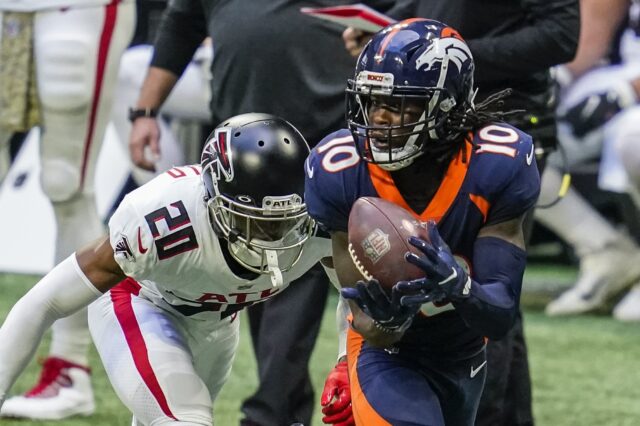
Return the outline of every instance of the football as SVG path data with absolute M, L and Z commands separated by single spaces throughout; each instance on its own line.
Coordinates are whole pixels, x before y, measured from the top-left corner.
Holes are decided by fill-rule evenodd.
M 428 240 L 426 225 L 414 217 L 410 212 L 395 204 L 380 198 L 372 197 L 362 197 L 355 202 L 350 213 L 348 223 L 348 249 L 352 260 L 366 281 L 373 278 L 378 280 L 383 288 L 390 290 L 398 281 L 414 279 L 424 277 L 424 271 L 405 260 L 405 254 L 410 251 L 422 256 L 420 251 L 407 242 L 410 236 L 416 236 Z

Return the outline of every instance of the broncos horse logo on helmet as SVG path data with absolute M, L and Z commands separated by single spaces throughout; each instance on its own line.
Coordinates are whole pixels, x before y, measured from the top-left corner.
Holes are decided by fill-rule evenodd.
M 396 170 L 407 166 L 427 150 L 442 151 L 443 145 L 459 138 L 463 131 L 460 124 L 464 121 L 466 113 L 473 111 L 473 84 L 474 62 L 469 48 L 457 31 L 440 22 L 426 19 L 409 19 L 390 26 L 377 33 L 365 47 L 358 59 L 354 79 L 348 81 L 347 96 L 347 120 L 361 157 L 388 170 Z M 398 105 L 399 113 L 404 117 L 404 108 L 409 103 L 420 106 L 423 111 L 417 120 L 384 127 L 369 122 L 368 113 L 377 98 L 384 98 Z

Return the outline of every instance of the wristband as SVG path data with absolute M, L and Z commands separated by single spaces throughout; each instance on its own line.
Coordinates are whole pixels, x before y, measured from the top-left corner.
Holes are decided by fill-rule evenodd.
M 145 117 L 148 118 L 156 118 L 158 111 L 154 108 L 129 108 L 128 114 L 128 118 L 131 123 L 135 122 L 139 118 Z
M 402 333 L 408 329 L 411 325 L 414 317 L 411 317 L 406 319 L 403 323 L 399 325 L 389 326 L 385 324 L 375 320 L 373 320 L 374 327 L 380 331 L 389 334 Z

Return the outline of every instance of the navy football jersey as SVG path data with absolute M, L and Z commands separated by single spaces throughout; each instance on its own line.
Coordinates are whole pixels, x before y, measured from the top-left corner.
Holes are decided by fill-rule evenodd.
M 534 148 L 530 136 L 507 124 L 495 123 L 486 126 L 473 134 L 474 150 L 469 143 L 453 157 L 433 198 L 423 211 L 417 212 L 411 209 L 395 185 L 390 173 L 373 164 L 360 160 L 349 130 L 340 130 L 323 139 L 312 151 L 306 163 L 305 200 L 310 214 L 327 232 L 347 231 L 349 213 L 355 201 L 362 196 L 380 197 L 400 205 L 422 221 L 435 220 L 442 238 L 448 244 L 459 263 L 473 276 L 473 246 L 482 226 L 503 222 L 520 216 L 534 205 L 539 194 L 540 180 L 534 157 Z M 432 353 L 444 352 L 450 356 L 453 350 L 465 357 L 482 345 L 482 337 L 469 329 L 450 303 L 439 306 L 427 302 L 401 341 L 400 346 L 419 346 Z

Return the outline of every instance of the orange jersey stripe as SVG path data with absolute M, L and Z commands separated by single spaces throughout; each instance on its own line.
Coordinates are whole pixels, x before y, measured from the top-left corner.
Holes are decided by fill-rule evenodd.
M 397 188 L 389 172 L 372 163 L 368 163 L 368 171 L 374 187 L 379 196 L 384 199 L 400 206 L 409 211 L 414 216 L 419 219 L 420 215 L 416 213 L 410 208 Z
M 381 417 L 369 403 L 359 383 L 357 372 L 357 362 L 364 340 L 362 336 L 350 328 L 347 334 L 347 356 L 349 376 L 352 401 L 352 410 L 356 426 L 393 426 Z
M 471 200 L 476 206 L 479 209 L 483 216 L 483 222 L 486 222 L 489 209 L 490 209 L 490 203 L 483 197 L 479 195 L 473 194 L 469 194 L 469 197 Z
M 467 172 L 472 150 L 470 145 L 465 149 L 461 149 L 456 156 L 451 162 L 447 170 L 443 180 L 439 188 L 431 201 L 424 211 L 420 213 L 415 212 L 411 209 L 394 183 L 390 173 L 376 165 L 369 163 L 368 168 L 371 179 L 374 187 L 379 196 L 384 199 L 392 202 L 408 210 L 413 216 L 422 221 L 434 220 L 438 223 L 450 207 L 455 199 L 461 187 Z M 463 162 L 463 154 L 466 153 L 466 157 Z

